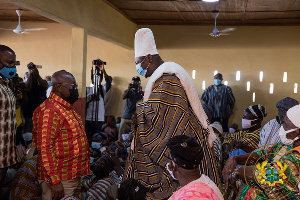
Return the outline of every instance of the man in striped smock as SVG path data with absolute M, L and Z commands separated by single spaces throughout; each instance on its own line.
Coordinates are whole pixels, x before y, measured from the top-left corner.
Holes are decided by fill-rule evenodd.
M 2 189 L 2 185 L 4 182 L 8 167 L 16 164 L 16 146 L 15 148 L 16 136 L 17 123 L 16 116 L 16 99 L 12 91 L 8 85 L 9 79 L 13 78 L 16 74 L 16 68 L 15 64 L 16 60 L 16 55 L 14 51 L 10 48 L 4 45 L 0 45 L 0 193 Z
M 155 43 L 153 34 L 151 30 L 146 27 L 137 31 L 135 38 L 135 59 L 137 72 L 142 76 L 150 77 L 145 90 L 144 101 L 137 105 L 137 127 L 131 147 L 131 149 L 125 170 L 124 179 L 131 178 L 138 179 L 147 189 L 147 199 L 164 199 L 169 198 L 178 187 L 173 181 L 171 174 L 167 171 L 166 166 L 171 160 L 169 151 L 166 145 L 169 139 L 177 135 L 187 135 L 195 138 L 203 147 L 204 157 L 200 165 L 200 173 L 206 175 L 218 185 L 219 181 L 214 157 L 210 146 L 215 138 L 215 136 L 210 126 L 202 107 L 192 80 L 188 74 L 182 67 L 175 63 L 171 62 L 164 62 L 158 54 Z

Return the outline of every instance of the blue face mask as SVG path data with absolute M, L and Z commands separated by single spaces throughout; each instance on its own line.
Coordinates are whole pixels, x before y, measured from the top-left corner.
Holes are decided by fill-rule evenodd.
M 51 87 L 51 81 L 47 81 L 49 87 L 50 85 Z
M 141 65 L 141 63 L 140 63 L 136 65 L 136 69 L 139 75 L 140 73 L 141 76 L 145 76 L 145 75 L 147 71 L 147 69 L 143 69 Z
M 115 127 L 120 128 L 120 124 L 119 123 L 115 125 L 117 126 Z
M 214 79 L 214 84 L 216 85 L 220 85 L 222 81 L 217 79 Z
M 5 78 L 9 79 L 13 78 L 16 74 L 17 71 L 16 68 L 17 67 L 9 68 L 5 66 L 1 69 L 0 70 L 0 74 Z
M 99 151 L 101 147 L 101 143 L 97 142 L 92 142 L 91 146 L 92 146 L 93 149 L 98 149 Z
M 94 162 L 95 158 L 91 157 L 90 158 L 90 164 L 92 164 Z

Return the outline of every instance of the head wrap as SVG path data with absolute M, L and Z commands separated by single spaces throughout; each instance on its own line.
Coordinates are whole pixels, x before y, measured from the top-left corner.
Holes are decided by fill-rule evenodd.
M 300 128 L 300 105 L 297 105 L 293 107 L 288 110 L 286 114 L 287 114 L 287 116 L 292 123 L 297 127 Z
M 265 107 L 260 104 L 256 105 L 253 105 L 248 107 L 245 111 L 252 114 L 253 115 L 259 119 L 261 119 L 261 120 L 265 117 L 267 116 L 267 112 L 265 108 Z
M 296 100 L 292 98 L 288 97 L 285 98 L 277 102 L 276 107 L 278 110 L 278 116 L 281 116 L 286 115 L 287 111 L 291 108 L 297 105 L 299 105 L 299 102 Z
M 138 30 L 135 35 L 135 57 L 140 57 L 145 56 L 149 54 L 151 55 L 155 55 L 158 54 L 154 38 L 152 31 L 148 28 L 142 28 Z
M 209 125 L 214 128 L 221 134 L 223 134 L 223 129 L 221 123 L 217 121 L 216 121 L 212 124 Z
M 180 167 L 186 169 L 193 169 L 198 167 L 203 157 L 203 151 L 201 147 L 197 142 L 195 138 L 186 136 L 184 135 L 181 135 L 171 138 L 167 144 L 167 146 L 170 150 L 172 158 L 173 161 Z

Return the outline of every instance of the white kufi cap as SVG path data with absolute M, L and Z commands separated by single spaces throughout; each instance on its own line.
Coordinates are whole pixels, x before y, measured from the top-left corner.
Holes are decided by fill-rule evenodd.
M 148 28 L 142 28 L 138 30 L 135 35 L 135 57 L 139 57 L 149 55 L 147 54 L 154 55 L 158 54 L 154 38 L 152 31 Z
M 297 105 L 291 108 L 287 111 L 287 116 L 290 120 L 296 127 L 300 128 L 300 105 Z

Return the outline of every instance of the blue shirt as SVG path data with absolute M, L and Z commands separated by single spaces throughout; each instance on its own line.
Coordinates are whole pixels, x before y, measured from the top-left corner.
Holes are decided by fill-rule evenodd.
M 143 94 L 142 93 L 138 91 L 133 91 L 135 90 L 131 89 L 128 94 L 126 99 L 123 114 L 123 119 L 131 119 L 133 113 L 134 114 L 136 110 L 136 103 L 142 99 L 143 98 Z M 127 90 L 123 93 L 125 93 L 129 90 Z

